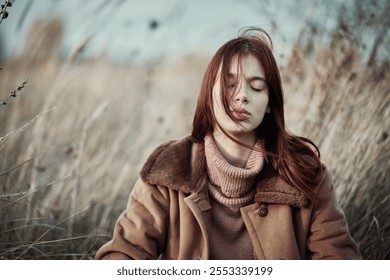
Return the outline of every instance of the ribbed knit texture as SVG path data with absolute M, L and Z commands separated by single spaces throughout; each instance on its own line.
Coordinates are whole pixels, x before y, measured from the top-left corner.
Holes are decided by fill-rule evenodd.
M 262 152 L 258 150 L 252 150 L 247 162 L 245 168 L 242 168 L 231 165 L 223 156 L 216 145 L 212 136 L 205 136 L 205 152 L 208 176 L 210 180 L 209 191 L 211 195 L 215 200 L 232 209 L 237 210 L 241 207 L 246 205 L 253 200 L 255 193 L 254 184 L 257 176 L 262 169 L 264 162 L 264 157 Z M 261 149 L 261 145 L 259 141 L 255 144 L 255 148 Z
M 239 260 L 253 260 L 254 258 L 253 246 L 246 227 L 241 215 L 241 211 L 235 211 L 216 201 L 211 196 L 210 203 L 212 207 L 211 211 L 207 211 L 203 212 L 204 218 L 209 236 L 209 258 L 216 260 L 226 260 L 230 259 Z
M 259 151 L 253 150 L 250 155 L 246 164 L 245 168 L 236 167 L 230 164 L 223 156 L 216 145 L 212 136 L 205 136 L 205 154 L 208 174 L 210 182 L 209 187 L 211 210 L 203 213 L 209 235 L 210 259 L 254 259 L 253 246 L 249 235 L 239 209 L 253 201 L 255 193 L 255 181 L 263 166 L 264 162 L 263 154 Z M 256 148 L 262 148 L 259 142 L 255 144 Z

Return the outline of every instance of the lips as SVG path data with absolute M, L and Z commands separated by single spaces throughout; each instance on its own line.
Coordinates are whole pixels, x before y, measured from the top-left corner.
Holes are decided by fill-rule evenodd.
M 238 114 L 247 115 L 251 115 L 251 113 L 245 109 L 242 108 L 234 111 L 238 113 Z
M 240 119 L 248 119 L 251 115 L 251 113 L 245 109 L 243 108 L 238 108 L 240 109 L 235 109 L 233 112 L 236 117 Z

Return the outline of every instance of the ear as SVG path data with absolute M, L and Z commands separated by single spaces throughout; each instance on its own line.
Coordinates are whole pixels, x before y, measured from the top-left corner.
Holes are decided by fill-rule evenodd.
M 265 110 L 266 113 L 270 113 L 271 111 L 270 107 L 268 105 L 266 108 L 266 112 Z

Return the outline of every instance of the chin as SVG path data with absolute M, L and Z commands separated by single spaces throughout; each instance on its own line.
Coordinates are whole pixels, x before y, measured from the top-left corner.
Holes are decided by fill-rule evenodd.
M 234 136 L 241 136 L 250 135 L 254 133 L 255 129 L 256 128 L 250 127 L 244 127 L 241 126 L 237 127 L 233 128 L 235 129 L 231 129 L 227 130 L 228 133 Z

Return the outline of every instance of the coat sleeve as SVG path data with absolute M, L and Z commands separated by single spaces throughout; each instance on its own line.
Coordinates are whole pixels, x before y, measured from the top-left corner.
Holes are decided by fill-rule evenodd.
M 335 193 L 331 177 L 331 176 L 325 168 L 322 182 L 319 189 L 317 200 L 314 204 L 311 219 L 311 224 L 307 241 L 307 255 L 309 259 L 361 259 L 360 253 L 355 242 L 350 235 L 346 218 L 343 211 L 336 201 Z
M 168 193 L 167 188 L 151 185 L 144 182 L 139 178 L 130 195 L 126 211 L 121 214 L 117 221 L 114 229 L 113 238 L 99 249 L 95 257 L 97 259 L 135 259 L 139 260 L 146 259 L 157 259 L 159 255 L 162 251 L 165 243 L 166 231 L 166 223 L 168 207 Z

